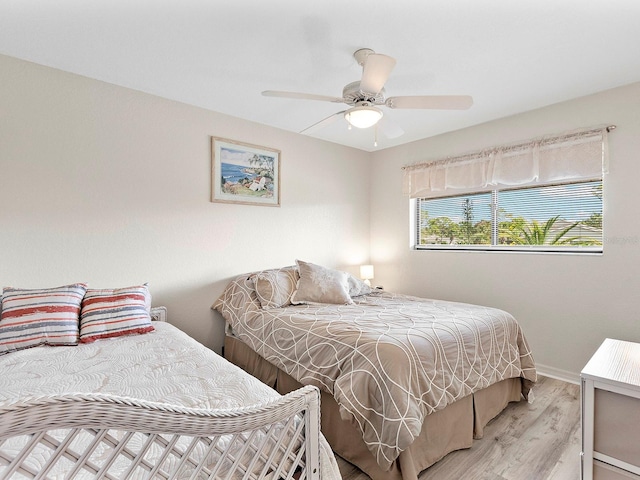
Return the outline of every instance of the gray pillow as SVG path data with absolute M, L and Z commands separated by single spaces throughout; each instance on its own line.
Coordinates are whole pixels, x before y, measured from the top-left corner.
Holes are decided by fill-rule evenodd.
M 300 277 L 297 284 L 297 288 L 291 299 L 292 304 L 316 303 L 339 304 L 352 304 L 353 302 L 349 294 L 349 274 L 345 272 L 331 269 L 310 263 L 296 260 Z

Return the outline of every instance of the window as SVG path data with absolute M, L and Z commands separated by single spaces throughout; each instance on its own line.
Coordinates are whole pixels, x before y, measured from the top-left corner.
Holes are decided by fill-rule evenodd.
M 538 138 L 519 143 L 494 147 L 454 157 L 403 166 L 403 193 L 413 199 L 415 217 L 412 244 L 417 249 L 448 249 L 465 250 L 578 252 L 601 253 L 603 249 L 603 179 L 608 170 L 608 133 L 616 127 L 611 125 Z
M 602 180 L 499 190 L 437 198 L 416 198 L 416 249 L 461 249 L 465 250 L 538 251 L 602 252 L 603 237 L 602 224 Z

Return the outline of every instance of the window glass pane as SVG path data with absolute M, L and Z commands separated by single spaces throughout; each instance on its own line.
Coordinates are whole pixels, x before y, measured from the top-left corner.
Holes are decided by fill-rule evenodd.
M 419 201 L 419 219 L 420 229 L 418 244 L 423 245 L 491 245 L 491 193 L 476 194 Z
M 505 250 L 572 251 L 601 252 L 603 242 L 602 219 L 602 181 L 517 189 L 433 199 L 417 199 L 417 244 L 418 248 L 473 248 Z
M 602 181 L 531 188 L 498 192 L 499 245 L 545 245 L 559 247 L 592 246 L 602 246 Z

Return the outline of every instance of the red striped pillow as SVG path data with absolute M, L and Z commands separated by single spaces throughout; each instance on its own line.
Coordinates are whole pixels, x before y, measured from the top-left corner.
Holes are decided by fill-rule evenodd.
M 3 288 L 2 305 L 2 311 L 0 319 L 0 354 L 40 345 L 78 345 L 78 325 L 81 302 L 86 290 L 86 284 L 79 283 L 60 287 L 45 289 L 20 289 L 9 287 Z
M 115 289 L 88 289 L 82 301 L 82 307 L 80 315 L 80 342 L 89 343 L 99 339 L 135 334 L 142 334 L 155 330 L 152 324 L 150 315 L 151 297 L 146 285 Z

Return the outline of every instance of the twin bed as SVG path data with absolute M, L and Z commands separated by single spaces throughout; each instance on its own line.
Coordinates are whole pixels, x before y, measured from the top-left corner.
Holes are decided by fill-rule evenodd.
M 482 437 L 484 426 L 511 402 L 528 398 L 536 377 L 535 365 L 525 337 L 514 318 L 502 310 L 474 305 L 425 299 L 379 291 L 373 291 L 349 274 L 298 261 L 297 265 L 241 275 L 233 279 L 213 306 L 226 320 L 225 357 L 281 393 L 287 393 L 308 384 L 321 389 L 322 431 L 336 453 L 357 466 L 375 480 L 416 480 L 419 473 L 453 450 L 470 447 L 474 438 Z
M 152 321 L 154 330 L 145 334 L 121 336 L 73 346 L 41 346 L 10 352 L 0 357 L 0 479 L 48 478 L 173 479 L 294 479 L 338 480 L 340 476 L 333 454 L 319 431 L 319 393 L 315 387 L 300 389 L 284 397 L 166 322 Z M 151 309 L 152 316 L 161 320 L 166 310 Z

